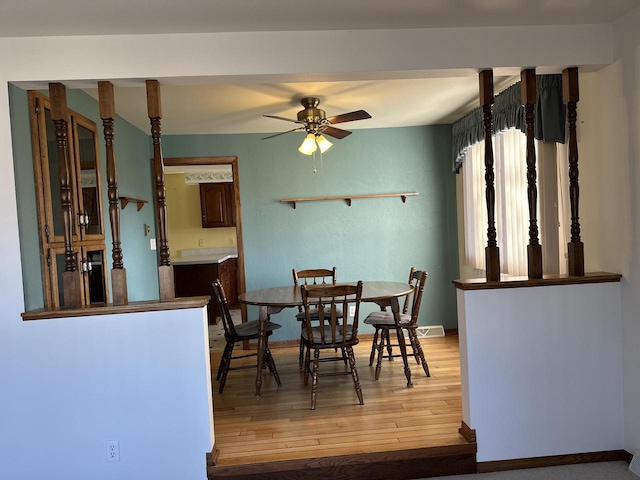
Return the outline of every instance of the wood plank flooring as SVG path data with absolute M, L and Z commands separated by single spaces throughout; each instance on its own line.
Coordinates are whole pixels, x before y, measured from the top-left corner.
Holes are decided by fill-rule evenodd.
M 310 387 L 303 387 L 303 375 L 298 368 L 298 347 L 271 348 L 282 382 L 279 388 L 267 369 L 263 371 L 262 395 L 258 401 L 254 396 L 255 369 L 230 371 L 223 395 L 217 392 L 218 382 L 214 382 L 214 407 L 215 441 L 219 454 L 216 465 L 210 469 L 210 478 L 223 478 L 215 473 L 231 472 L 234 466 L 296 461 L 318 458 L 339 458 L 343 460 L 348 456 L 368 455 L 411 450 L 471 445 L 458 433 L 462 421 L 459 353 L 457 336 L 420 339 L 432 374 L 428 379 L 416 361 L 410 361 L 414 388 L 407 388 L 401 359 L 384 360 L 379 381 L 374 380 L 374 367 L 368 367 L 372 336 L 362 336 L 360 345 L 354 348 L 365 405 L 359 405 L 351 376 L 323 377 L 319 379 L 317 406 L 315 411 L 310 410 Z M 215 379 L 224 342 L 217 342 L 211 352 L 212 375 Z M 341 361 L 320 364 L 321 372 L 345 369 Z M 255 357 L 235 362 L 255 363 Z M 472 444 L 472 452 L 475 460 L 475 444 Z

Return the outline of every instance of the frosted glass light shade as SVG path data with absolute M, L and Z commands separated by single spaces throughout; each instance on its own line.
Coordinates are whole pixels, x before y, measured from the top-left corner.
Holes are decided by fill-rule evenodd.
M 308 134 L 305 138 L 298 150 L 302 153 L 306 155 L 312 155 L 316 151 L 317 147 L 314 134 Z
M 321 153 L 323 153 L 327 151 L 333 144 L 329 141 L 323 136 L 321 135 L 317 135 L 316 140 L 317 144 L 320 149 Z

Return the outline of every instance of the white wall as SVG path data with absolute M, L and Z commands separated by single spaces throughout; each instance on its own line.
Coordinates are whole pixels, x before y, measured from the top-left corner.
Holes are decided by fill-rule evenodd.
M 613 26 L 616 63 L 596 75 L 594 81 L 600 100 L 592 116 L 601 118 L 600 133 L 587 145 L 589 150 L 596 143 L 602 143 L 601 156 L 597 160 L 603 170 L 597 183 L 602 186 L 599 199 L 603 210 L 598 219 L 605 226 L 600 231 L 600 247 L 597 254 L 603 268 L 615 268 L 625 275 L 621 285 L 622 303 L 622 338 L 624 369 L 625 449 L 630 452 L 640 449 L 640 358 L 640 337 L 640 249 L 640 200 L 638 188 L 640 184 L 640 50 L 640 32 L 638 26 L 640 19 L 640 7 Z
M 611 29 L 605 26 L 543 27 L 411 30 L 407 31 L 350 31 L 313 34 L 323 40 L 323 48 L 311 57 L 307 55 L 307 42 L 300 41 L 301 32 L 180 35 L 133 35 L 127 36 L 0 39 L 0 225 L 0 263 L 4 271 L 0 278 L 0 384 L 4 387 L 0 399 L 0 461 L 4 472 L 18 472 L 23 466 L 35 463 L 47 471 L 47 478 L 71 478 L 68 464 L 78 463 L 83 468 L 91 466 L 100 475 L 130 464 L 131 470 L 118 472 L 117 479 L 138 474 L 139 461 L 123 462 L 133 449 L 149 466 L 161 460 L 158 448 L 152 460 L 132 445 L 138 445 L 133 431 L 122 431 L 127 424 L 141 432 L 154 424 L 157 428 L 144 432 L 147 442 L 154 442 L 177 430 L 166 415 L 144 416 L 148 398 L 137 398 L 128 403 L 135 415 L 116 422 L 121 432 L 106 432 L 103 407 L 94 409 L 91 403 L 100 400 L 76 395 L 90 372 L 80 367 L 87 363 L 97 370 L 106 368 L 107 359 L 95 360 L 83 343 L 97 338 L 116 339 L 130 343 L 131 359 L 136 369 L 145 367 L 133 354 L 144 341 L 144 335 L 131 336 L 115 322 L 87 320 L 91 327 L 74 320 L 64 327 L 66 321 L 23 323 L 20 318 L 23 302 L 12 158 L 7 82 L 53 81 L 138 79 L 155 78 L 162 82 L 177 77 L 217 77 L 217 81 L 237 82 L 245 80 L 344 79 L 409 78 L 436 70 L 436 74 L 476 75 L 478 68 L 501 67 L 518 71 L 523 64 L 558 68 L 567 65 L 603 65 L 612 62 Z M 116 466 L 104 463 L 98 454 L 102 434 L 121 433 L 127 441 L 121 444 L 123 461 Z M 57 408 L 68 404 L 77 412 L 82 412 L 86 427 L 75 425 L 60 438 L 60 431 L 67 422 L 56 421 L 48 404 L 52 400 Z M 60 350 L 78 353 L 58 363 L 58 371 L 44 370 L 59 382 L 74 388 L 59 388 L 52 398 L 50 385 L 38 369 L 42 365 L 48 365 Z M 185 395 L 199 395 L 203 385 L 192 383 Z M 128 396 L 128 390 L 119 390 L 119 395 L 111 397 L 115 402 Z M 169 341 L 170 329 L 159 336 L 164 343 Z M 94 436 L 91 432 L 93 425 L 101 428 Z M 114 342 L 109 355 L 117 355 Z M 71 410 L 62 419 L 72 419 Z M 43 457 L 43 452 L 53 445 L 53 449 Z M 83 444 L 88 441 L 97 443 L 92 447 Z M 201 452 L 189 452 L 200 459 Z M 181 459 L 187 462 L 186 451 Z
M 109 479 L 206 479 L 205 455 L 213 446 L 213 422 L 206 308 L 21 322 L 18 326 L 21 352 L 3 371 L 10 374 L 2 378 L 2 447 L 0 451 L 0 477 L 13 480 L 44 478 L 64 480 Z M 120 449 L 120 462 L 106 462 L 106 441 L 118 440 Z
M 616 283 L 595 284 L 468 291 L 458 291 L 460 347 L 463 391 L 463 419 L 468 426 L 476 430 L 478 446 L 477 462 L 615 450 L 622 449 L 624 435 L 620 305 L 620 285 Z

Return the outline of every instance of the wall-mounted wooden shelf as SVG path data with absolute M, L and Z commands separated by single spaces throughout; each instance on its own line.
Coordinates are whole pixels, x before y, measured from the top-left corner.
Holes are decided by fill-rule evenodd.
M 139 211 L 143 207 L 145 203 L 149 203 L 145 200 L 129 197 L 120 196 L 119 199 L 121 202 L 121 209 L 123 209 L 131 202 L 135 202 L 137 205 L 137 211 Z
M 372 194 L 366 195 L 350 195 L 336 196 L 322 197 L 300 198 L 281 199 L 280 202 L 286 203 L 290 203 L 295 210 L 296 208 L 296 203 L 301 202 L 336 200 L 344 200 L 350 207 L 353 199 L 377 198 L 384 197 L 400 197 L 405 204 L 407 196 L 417 196 L 418 192 L 409 192 L 407 193 Z

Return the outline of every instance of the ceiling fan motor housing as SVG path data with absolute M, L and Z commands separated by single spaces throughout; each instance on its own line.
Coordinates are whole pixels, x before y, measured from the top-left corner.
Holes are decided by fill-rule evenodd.
M 313 97 L 302 98 L 301 103 L 305 109 L 298 112 L 297 117 L 298 121 L 303 123 L 307 128 L 307 132 L 312 133 L 317 133 L 318 128 L 324 123 L 326 123 L 326 114 L 324 110 L 317 108 L 319 104 L 320 99 Z

